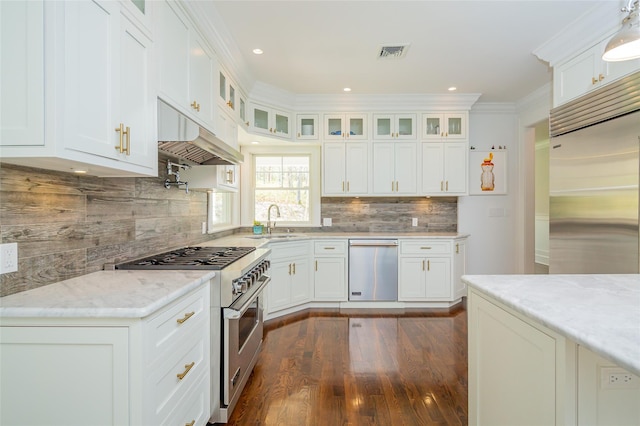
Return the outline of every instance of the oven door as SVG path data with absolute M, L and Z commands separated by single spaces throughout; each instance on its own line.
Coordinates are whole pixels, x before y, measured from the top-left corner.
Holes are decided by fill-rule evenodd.
M 222 374 L 223 388 L 222 403 L 228 406 L 235 403 L 255 364 L 261 345 L 263 334 L 263 302 L 262 298 L 263 290 L 270 281 L 270 277 L 263 275 L 256 288 L 249 297 L 239 299 L 227 308 L 223 308 L 223 370 Z

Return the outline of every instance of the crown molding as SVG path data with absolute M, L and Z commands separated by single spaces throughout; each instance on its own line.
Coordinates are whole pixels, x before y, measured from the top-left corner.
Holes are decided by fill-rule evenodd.
M 584 14 L 580 16 L 568 25 L 558 34 L 531 52 L 541 60 L 548 63 L 552 67 L 589 48 L 600 42 L 620 28 L 622 20 L 625 15 L 619 10 L 628 3 L 626 1 L 622 2 L 618 0 L 607 0 L 598 3 Z
M 507 102 L 502 103 L 494 102 L 487 102 L 483 103 L 478 103 L 473 106 L 470 112 L 472 113 L 493 114 L 514 114 L 517 112 L 515 103 Z
M 361 94 L 345 93 L 333 95 L 297 95 L 293 109 L 300 111 L 326 110 L 339 112 L 358 111 L 362 112 L 375 111 L 392 111 L 397 112 L 423 110 L 435 111 L 468 110 L 475 104 L 481 95 L 476 93 L 464 94 Z

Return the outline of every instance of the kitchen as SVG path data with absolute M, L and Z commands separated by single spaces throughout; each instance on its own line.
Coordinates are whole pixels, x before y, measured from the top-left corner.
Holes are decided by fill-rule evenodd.
M 105 263 L 117 263 L 156 252 L 209 241 L 213 235 L 202 235 L 202 222 L 209 222 L 206 207 L 208 194 L 173 186 L 168 190 L 163 186 L 166 179 L 176 177 L 166 175 L 166 158 L 162 156 L 150 170 L 158 169 L 157 177 L 96 177 L 46 171 L 43 161 L 36 170 L 24 166 L 37 166 L 34 159 L 16 167 L 7 161 L 2 163 L 2 242 L 19 242 L 18 274 L 2 275 L 2 294 L 6 295 L 101 270 Z M 506 195 L 489 197 L 465 196 L 457 198 L 457 208 L 451 209 L 449 197 L 409 198 L 404 203 L 390 202 L 372 197 L 363 197 L 360 219 L 374 223 L 370 214 L 378 206 L 387 211 L 395 211 L 399 204 L 406 208 L 399 230 L 412 232 L 411 219 L 417 217 L 420 231 L 423 224 L 436 225 L 440 223 L 457 226 L 457 232 L 471 235 L 467 243 L 468 256 L 467 273 L 479 274 L 528 272 L 533 266 L 526 254 L 532 246 L 527 233 L 527 174 L 527 152 L 526 129 L 538 121 L 546 119 L 551 101 L 549 86 L 536 97 L 523 97 L 517 105 L 513 103 L 496 105 L 468 102 L 455 105 L 455 109 L 469 109 L 469 142 L 480 150 L 489 150 L 493 144 L 507 147 L 509 155 L 509 189 Z M 334 231 L 348 230 L 349 224 L 338 220 L 350 207 L 341 199 L 323 197 L 315 186 L 316 197 L 322 200 L 322 213 L 330 208 Z M 214 235 L 221 236 L 231 235 L 239 224 L 248 229 L 255 218 L 250 213 Z M 241 169 L 241 185 L 252 181 L 247 161 Z M 242 145 L 245 156 L 269 148 Z M 252 205 L 246 199 L 249 193 L 242 185 L 238 205 Z M 611 29 L 619 22 L 619 11 L 601 9 L 613 15 Z M 331 111 L 334 105 L 321 106 L 301 110 Z M 265 93 L 270 91 L 264 88 L 255 98 L 265 103 Z M 239 92 L 237 103 L 241 104 L 241 89 L 236 85 L 228 86 Z M 390 218 L 380 226 L 390 226 L 398 221 Z M 316 211 L 316 227 L 320 224 L 320 212 Z M 283 94 L 276 91 L 270 103 Z M 209 107 L 215 108 L 218 101 L 214 100 Z M 413 111 L 424 111 L 422 104 Z M 567 23 L 576 16 L 568 14 Z M 384 110 L 393 109 L 385 102 Z M 216 77 L 214 87 L 216 94 L 218 81 Z M 303 149 L 296 145 L 290 151 Z M 487 250 L 487 241 L 494 242 Z M 428 98 L 419 100 L 427 105 Z M 47 162 L 55 168 L 54 160 Z

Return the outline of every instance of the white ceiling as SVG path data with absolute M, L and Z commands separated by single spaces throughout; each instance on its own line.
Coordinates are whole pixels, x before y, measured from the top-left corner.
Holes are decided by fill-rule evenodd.
M 519 100 L 551 80 L 551 69 L 533 55 L 533 51 L 603 0 L 539 1 L 329 1 L 217 1 L 212 3 L 223 19 L 254 79 L 296 94 L 339 94 L 347 86 L 356 94 L 434 94 L 447 93 L 447 87 L 456 86 L 459 93 L 481 93 L 480 102 L 511 102 Z M 377 59 L 381 44 L 411 43 L 404 59 Z M 253 48 L 261 48 L 265 53 L 259 56 L 252 53 Z

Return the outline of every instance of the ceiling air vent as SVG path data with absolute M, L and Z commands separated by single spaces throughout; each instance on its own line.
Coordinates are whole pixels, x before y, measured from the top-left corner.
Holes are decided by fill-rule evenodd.
M 409 47 L 409 44 L 397 44 L 391 45 L 381 46 L 378 53 L 378 58 L 383 59 L 399 59 L 404 57 Z

